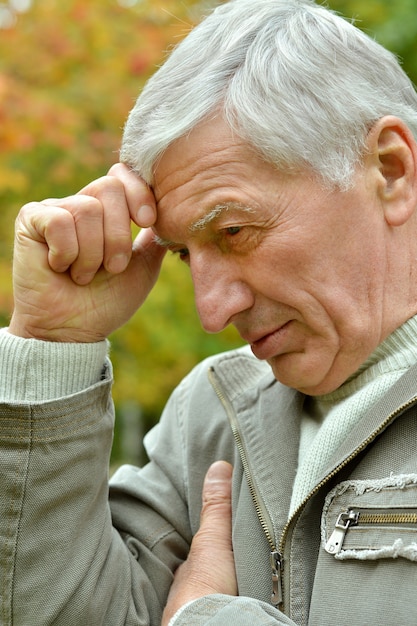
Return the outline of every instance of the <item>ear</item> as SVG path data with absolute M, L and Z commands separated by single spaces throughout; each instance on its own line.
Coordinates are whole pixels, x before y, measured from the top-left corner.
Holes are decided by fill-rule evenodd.
M 367 148 L 368 162 L 376 177 L 378 195 L 384 209 L 385 219 L 390 226 L 399 226 L 405 223 L 411 216 L 417 207 L 417 143 L 407 125 L 399 118 L 392 116 L 385 116 L 376 122 L 370 131 L 367 138 Z

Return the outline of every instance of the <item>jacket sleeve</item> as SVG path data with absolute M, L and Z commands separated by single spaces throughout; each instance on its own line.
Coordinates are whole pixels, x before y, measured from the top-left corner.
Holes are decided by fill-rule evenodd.
M 108 483 L 108 467 L 113 434 L 114 413 L 111 398 L 111 370 L 109 362 L 96 368 L 99 347 L 82 348 L 82 357 L 73 355 L 74 346 L 42 346 L 29 340 L 11 340 L 0 336 L 0 623 L 4 626 L 26 625 L 37 626 L 133 626 L 158 625 L 175 569 L 186 558 L 192 537 L 197 528 L 201 503 L 201 487 L 208 464 L 213 460 L 211 447 L 198 447 L 199 459 L 186 457 L 191 453 L 187 432 L 189 391 L 195 384 L 195 374 L 183 381 L 168 403 L 160 423 L 148 437 L 148 450 L 152 461 L 142 469 L 124 465 Z M 238 623 L 242 626 L 295 626 L 291 621 L 270 606 L 252 599 L 216 595 L 200 599 L 187 606 L 174 620 L 175 626 Z M 204 424 L 210 441 L 216 441 L 218 458 L 226 458 L 232 447 L 223 424 Z M 85 369 L 83 376 L 69 370 L 72 362 Z M 213 398 L 201 396 L 199 386 L 198 401 L 211 406 Z M 57 398 L 54 391 L 65 388 L 68 395 Z M 88 388 L 79 390 L 82 380 L 90 377 Z M 58 378 L 62 382 L 38 380 L 40 376 Z
M 297 626 L 294 622 L 288 617 L 270 605 L 251 598 L 241 597 L 235 597 L 218 594 L 214 594 L 194 601 L 179 610 L 171 621 L 169 626 L 188 626 L 192 624 L 196 626 L 208 625 L 213 626 L 223 626 L 227 624 L 239 624 L 239 626 Z
M 157 468 L 151 473 L 128 467 L 117 482 L 118 497 L 133 507 L 128 519 L 135 519 L 134 534 L 127 533 L 113 520 L 108 497 L 108 469 L 113 430 L 113 406 L 110 398 L 111 372 L 108 364 L 99 380 L 84 390 L 74 392 L 61 399 L 4 401 L 0 405 L 0 545 L 1 551 L 0 622 L 3 626 L 28 624 L 32 626 L 129 625 L 160 624 L 160 617 L 175 567 L 186 557 L 190 539 L 190 531 L 180 472 L 174 467 L 175 484 Z M 38 347 L 25 343 L 26 354 L 17 366 L 9 353 L 6 366 L 20 372 L 21 381 L 28 381 L 37 366 Z M 173 456 L 181 467 L 181 445 L 176 449 L 177 438 L 171 444 Z M 131 480 L 136 480 L 134 501 L 131 495 Z M 154 482 L 157 477 L 162 486 L 159 492 Z M 136 496 L 140 493 L 144 494 L 140 504 Z M 10 376 L 3 369 L 4 379 Z

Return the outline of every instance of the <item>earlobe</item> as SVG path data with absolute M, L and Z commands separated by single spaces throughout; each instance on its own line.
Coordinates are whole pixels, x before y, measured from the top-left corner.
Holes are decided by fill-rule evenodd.
M 376 169 L 377 181 L 377 191 L 384 210 L 385 219 L 390 226 L 400 226 L 408 220 L 417 208 L 417 144 L 410 130 L 400 119 L 393 116 L 386 116 L 375 123 L 368 136 L 368 153 L 372 159 L 373 165 Z

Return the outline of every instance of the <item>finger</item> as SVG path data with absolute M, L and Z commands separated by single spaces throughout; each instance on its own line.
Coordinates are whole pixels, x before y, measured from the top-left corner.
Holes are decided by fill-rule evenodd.
M 157 281 L 166 249 L 156 243 L 154 234 L 151 229 L 141 229 L 134 242 L 132 248 L 132 258 L 125 272 L 125 277 L 131 287 L 135 291 L 131 295 L 130 301 L 133 303 L 136 299 L 136 306 L 140 307 Z
M 218 461 L 209 468 L 204 481 L 202 496 L 202 507 L 200 521 L 200 527 L 196 536 L 198 548 L 203 550 L 208 549 L 212 550 L 214 544 L 219 551 L 232 552 L 231 529 L 231 480 L 232 470 L 231 465 L 223 461 Z
M 22 207 L 16 220 L 15 229 L 16 244 L 30 240 L 47 245 L 47 260 L 52 270 L 56 272 L 65 272 L 78 256 L 79 252 L 78 241 L 74 221 L 70 213 L 58 206 L 54 206 L 54 200 L 42 202 L 31 202 Z
M 132 250 L 130 219 L 141 227 L 146 227 L 154 222 L 156 218 L 155 200 L 152 192 L 138 176 L 124 164 L 118 163 L 110 168 L 108 175 L 100 178 L 90 183 L 79 192 L 80 194 L 95 197 L 100 201 L 103 208 L 104 245 L 104 266 L 110 273 L 119 273 L 125 270 L 129 262 Z M 141 214 L 138 218 L 138 209 Z
M 103 263 L 104 253 L 104 242 L 103 211 L 100 201 L 93 197 L 78 194 L 57 201 L 51 199 L 45 200 L 41 204 L 49 209 L 43 213 L 47 219 L 51 211 L 62 211 L 68 215 L 67 220 L 72 222 L 77 241 L 77 255 L 71 262 L 71 277 L 77 284 L 84 285 L 90 282 Z M 49 230 L 54 226 L 55 241 L 63 242 L 65 235 L 65 231 L 59 232 L 63 227 L 61 222 L 54 224 L 52 221 Z M 51 255 L 57 259 L 62 257 L 62 248 L 51 248 L 52 241 L 50 236 L 47 241 L 50 248 Z M 57 261 L 50 266 L 57 271 Z M 54 202 L 59 202 L 59 207 L 54 207 Z
M 104 234 L 104 241 L 103 264 L 107 271 L 116 274 L 125 270 L 130 260 L 132 249 L 131 220 L 125 186 L 122 181 L 114 176 L 105 176 L 92 182 L 80 191 L 76 196 L 95 198 L 99 203 L 102 219 L 102 226 Z
M 108 176 L 114 176 L 123 183 L 131 218 L 138 226 L 145 228 L 152 226 L 156 220 L 156 204 L 153 192 L 145 182 L 132 170 L 127 165 L 120 163 L 116 163 L 109 169 Z
M 152 281 L 157 277 L 162 261 L 167 252 L 167 249 L 156 242 L 155 235 L 151 228 L 143 228 L 134 240 L 132 251 L 134 257 L 140 256 L 141 260 L 145 267 L 145 270 Z
M 203 578 L 208 591 L 211 587 L 211 593 L 224 593 L 232 595 L 237 594 L 237 588 L 234 563 L 232 539 L 232 466 L 224 461 L 218 461 L 210 466 L 204 480 L 202 496 L 202 508 L 200 520 L 200 527 L 194 538 L 191 551 L 198 564 L 197 569 L 201 572 L 205 570 Z
M 203 503 L 226 502 L 230 502 L 231 490 L 232 466 L 228 463 L 224 461 L 215 461 L 209 468 L 206 474 L 203 489 Z
M 167 604 L 164 611 L 162 624 L 167 624 L 178 609 L 194 599 L 215 593 L 234 595 L 238 594 L 231 538 L 231 487 L 232 467 L 226 462 L 220 461 L 211 465 L 206 475 L 203 487 L 203 504 L 200 527 L 192 542 L 188 558 L 176 571 L 174 581 L 169 593 Z
M 224 461 L 217 461 L 209 467 L 204 482 L 202 496 L 203 505 L 201 514 L 200 531 L 212 533 L 221 533 L 218 538 L 223 540 L 229 547 L 231 544 L 231 536 L 230 532 L 231 524 L 231 488 L 232 466 Z M 217 521 L 221 523 L 218 526 Z
M 187 563 L 189 565 L 198 562 L 197 572 L 207 568 L 207 575 L 205 579 L 205 585 L 209 580 L 211 571 L 215 575 L 216 568 L 221 566 L 223 556 L 228 561 L 232 549 L 231 526 L 231 492 L 232 466 L 224 461 L 217 461 L 211 465 L 206 474 L 203 486 L 202 497 L 202 508 L 200 518 L 200 526 L 193 539 Z

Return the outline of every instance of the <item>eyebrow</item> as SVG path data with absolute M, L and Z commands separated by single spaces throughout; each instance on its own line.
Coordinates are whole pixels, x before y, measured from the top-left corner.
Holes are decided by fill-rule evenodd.
M 235 202 L 227 202 L 215 206 L 206 214 L 191 224 L 187 229 L 192 233 L 204 230 L 208 225 L 216 219 L 223 213 L 231 210 L 249 213 L 253 213 L 256 211 L 252 208 Z M 155 235 L 154 239 L 157 244 L 163 247 L 167 247 L 168 248 L 175 245 L 175 242 L 161 238 L 157 235 Z

